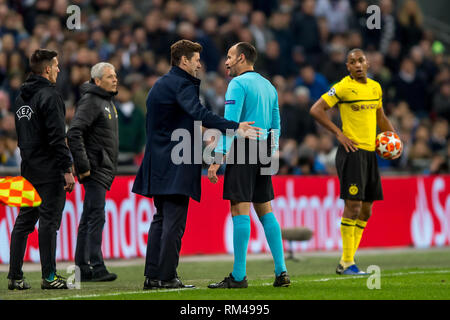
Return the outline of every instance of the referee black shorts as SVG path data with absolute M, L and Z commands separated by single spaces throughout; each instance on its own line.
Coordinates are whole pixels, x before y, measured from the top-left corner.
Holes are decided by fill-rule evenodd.
M 339 145 L 336 157 L 336 166 L 338 175 L 340 182 L 340 198 L 346 200 L 358 200 L 366 202 L 371 202 L 379 200 L 383 200 L 383 195 L 381 182 L 376 155 L 376 153 L 360 149 L 355 152 L 346 152 L 345 148 L 341 145 Z
M 268 140 L 263 140 L 235 139 L 231 147 L 230 154 L 228 157 L 224 178 L 223 199 L 241 202 L 264 203 L 274 199 L 274 194 L 271 176 L 268 172 L 270 167 L 270 162 L 266 163 L 271 153 L 270 134 Z M 260 153 L 266 156 L 261 158 Z M 245 150 L 245 154 L 241 153 Z M 238 147 L 241 142 L 242 144 Z

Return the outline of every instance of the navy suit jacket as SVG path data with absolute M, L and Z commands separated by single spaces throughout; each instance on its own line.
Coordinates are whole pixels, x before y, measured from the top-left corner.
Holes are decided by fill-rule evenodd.
M 153 86 L 148 95 L 146 104 L 147 108 L 146 123 L 147 139 L 144 157 L 134 182 L 132 192 L 149 197 L 156 195 L 170 195 L 177 194 L 186 195 L 200 202 L 201 192 L 201 164 L 194 164 L 194 130 L 198 130 L 195 137 L 201 137 L 200 127 L 194 127 L 194 121 L 202 121 L 201 125 L 208 128 L 215 128 L 225 133 L 227 129 L 237 130 L 239 124 L 233 121 L 229 121 L 214 114 L 201 104 L 199 98 L 199 92 L 200 80 L 192 76 L 175 65 L 168 73 L 160 78 Z M 184 133 L 189 132 L 191 162 L 177 164 L 172 161 L 171 156 L 173 148 L 177 146 L 175 154 L 182 156 L 184 152 L 178 152 L 180 145 L 188 142 L 178 137 L 179 141 L 171 141 L 172 133 L 178 129 L 184 129 Z M 202 158 L 201 147 L 196 156 L 197 160 Z

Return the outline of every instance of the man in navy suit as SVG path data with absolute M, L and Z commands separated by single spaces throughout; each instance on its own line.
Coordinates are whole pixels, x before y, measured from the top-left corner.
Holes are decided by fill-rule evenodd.
M 178 265 L 182 237 L 185 229 L 189 199 L 200 201 L 201 191 L 201 161 L 193 161 L 197 148 L 194 148 L 194 131 L 198 130 L 197 134 L 201 134 L 199 126 L 194 126 L 194 121 L 201 121 L 201 125 L 207 128 L 214 128 L 220 130 L 223 134 L 230 130 L 248 133 L 253 131 L 253 135 L 259 135 L 259 129 L 251 126 L 254 122 L 244 122 L 240 123 L 229 121 L 214 114 L 201 104 L 199 98 L 199 91 L 200 81 L 196 76 L 201 66 L 200 59 L 201 45 L 187 40 L 180 40 L 171 46 L 171 70 L 157 81 L 151 89 L 147 98 L 147 118 L 146 122 L 147 138 L 144 158 L 137 174 L 133 187 L 133 192 L 147 197 L 153 197 L 157 211 L 153 218 L 149 231 L 146 257 L 144 289 L 169 288 L 180 288 L 195 287 L 183 284 L 178 277 L 176 270 Z M 188 155 L 191 161 L 180 162 L 171 160 L 172 152 L 178 141 L 172 141 L 172 133 L 179 128 L 189 133 L 190 141 L 190 150 L 183 150 L 183 158 Z

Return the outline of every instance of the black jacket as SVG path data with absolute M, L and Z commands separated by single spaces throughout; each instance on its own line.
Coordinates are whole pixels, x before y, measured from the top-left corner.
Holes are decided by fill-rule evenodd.
M 74 118 L 71 123 L 67 134 L 68 140 L 68 144 L 73 156 L 75 168 L 78 175 L 85 172 L 90 171 L 90 178 L 102 184 L 109 190 L 116 174 L 118 153 L 118 116 L 117 111 L 112 100 L 116 93 L 108 92 L 91 82 L 81 85 L 82 96 L 77 105 Z
M 147 114 L 146 119 L 147 139 L 144 157 L 135 179 L 132 192 L 149 197 L 156 195 L 168 195 L 177 194 L 186 195 L 197 201 L 201 199 L 201 164 L 202 152 L 201 148 L 196 150 L 194 141 L 196 136 L 200 137 L 201 146 L 201 128 L 194 126 L 194 121 L 201 121 L 203 126 L 209 128 L 215 128 L 225 133 L 227 129 L 237 130 L 240 125 L 236 122 L 227 120 L 214 114 L 201 104 L 199 97 L 200 80 L 192 76 L 175 65 L 171 70 L 154 84 L 147 98 Z M 184 129 L 183 132 L 188 132 L 190 140 L 186 141 L 190 147 L 190 163 L 175 164 L 171 157 L 173 149 L 181 142 L 172 140 L 172 134 L 178 129 Z M 200 158 L 200 163 L 194 163 L 195 158 Z
M 65 141 L 65 107 L 64 102 L 60 94 L 56 91 L 55 86 L 49 80 L 37 75 L 31 75 L 22 85 L 14 106 L 15 118 L 15 124 L 22 161 L 21 164 L 21 175 L 31 182 L 34 185 L 59 181 L 63 179 L 64 172 L 70 172 L 72 164 L 70 153 Z

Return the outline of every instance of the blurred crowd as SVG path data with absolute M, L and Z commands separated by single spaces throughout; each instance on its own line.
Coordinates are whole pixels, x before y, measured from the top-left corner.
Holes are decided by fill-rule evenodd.
M 224 97 L 229 79 L 224 64 L 226 53 L 230 46 L 239 41 L 246 41 L 254 44 L 259 54 L 255 69 L 269 79 L 278 90 L 282 125 L 279 156 L 280 160 L 280 174 L 335 174 L 334 160 L 337 144 L 336 139 L 315 123 L 308 113 L 312 104 L 335 83 L 348 74 L 345 64 L 348 49 L 359 47 L 365 49 L 370 63 L 369 77 L 379 82 L 383 89 L 384 108 L 404 143 L 404 155 L 396 161 L 380 160 L 381 170 L 427 174 L 449 172 L 450 156 L 449 130 L 450 114 L 450 81 L 449 56 L 443 44 L 425 27 L 422 11 L 415 0 L 396 1 L 392 0 L 369 1 L 365 0 L 237 0 L 233 1 L 215 0 L 148 0 L 32 0 L 22 1 L 0 0 L 0 166 L 17 166 L 20 162 L 11 107 L 29 71 L 28 58 L 36 48 L 46 48 L 59 52 L 60 71 L 57 86 L 65 99 L 67 125 L 73 116 L 76 103 L 80 97 L 80 85 L 90 79 L 90 68 L 97 62 L 108 61 L 116 67 L 120 85 L 116 103 L 119 114 L 120 152 L 120 165 L 132 165 L 140 161 L 145 142 L 145 100 L 148 92 L 158 78 L 170 70 L 170 45 L 181 38 L 202 43 L 201 99 L 208 108 L 219 115 L 224 114 Z M 379 5 L 381 12 L 381 29 L 367 29 L 367 6 L 373 3 Z M 67 21 L 70 15 L 65 11 L 72 3 L 81 9 L 81 29 L 69 29 Z M 334 107 L 329 113 L 335 123 L 340 124 L 339 110 Z

